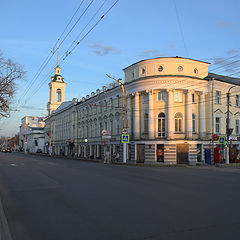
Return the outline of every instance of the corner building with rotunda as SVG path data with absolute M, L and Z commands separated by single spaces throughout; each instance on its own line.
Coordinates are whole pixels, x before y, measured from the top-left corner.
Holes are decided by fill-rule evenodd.
M 124 84 L 125 94 L 123 95 L 121 89 L 117 82 L 97 90 L 78 101 L 67 104 L 62 103 L 59 108 L 52 112 L 48 118 L 52 126 L 50 130 L 52 138 L 51 143 L 54 153 L 97 159 L 103 158 L 105 151 L 105 141 L 102 137 L 102 130 L 109 130 L 111 134 L 111 153 L 120 152 L 120 161 L 122 157 L 121 130 L 126 125 L 131 140 L 127 146 L 127 161 L 147 163 L 154 162 L 185 164 L 194 164 L 198 162 L 206 162 L 213 153 L 213 148 L 225 149 L 216 141 L 212 141 L 212 135 L 226 136 L 227 99 L 226 95 L 230 87 L 234 87 L 231 91 L 230 120 L 229 125 L 233 130 L 231 137 L 231 155 L 233 160 L 239 150 L 239 124 L 240 116 L 239 112 L 240 106 L 239 89 L 240 79 L 213 74 L 208 72 L 209 63 L 180 57 L 171 57 L 169 58 L 157 58 L 139 61 L 123 69 L 125 76 Z M 124 124 L 124 113 L 127 120 Z M 121 103 L 126 102 L 126 107 Z

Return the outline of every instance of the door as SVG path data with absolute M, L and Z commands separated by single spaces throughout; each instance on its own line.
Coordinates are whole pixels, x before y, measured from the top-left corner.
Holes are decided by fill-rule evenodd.
M 188 151 L 189 145 L 187 144 L 177 144 L 177 164 L 188 164 Z
M 164 144 L 157 144 L 157 162 L 164 162 Z
M 137 144 L 137 158 L 136 162 L 139 163 L 144 163 L 145 157 L 145 144 Z
M 237 158 L 237 154 L 238 154 L 236 146 L 232 146 L 234 147 L 230 147 L 229 151 L 230 150 L 229 154 L 230 156 L 230 160 L 229 158 L 230 163 L 235 163 Z

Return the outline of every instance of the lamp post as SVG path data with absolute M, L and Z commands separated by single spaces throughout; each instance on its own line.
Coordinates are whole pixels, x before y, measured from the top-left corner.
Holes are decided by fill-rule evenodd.
M 237 87 L 237 86 L 233 86 L 229 88 L 227 94 L 227 114 L 226 129 L 227 145 L 227 150 L 226 163 L 229 164 L 229 138 L 233 130 L 234 129 L 230 128 L 229 127 L 230 116 L 229 118 L 230 109 L 229 111 L 230 105 L 230 93 L 231 89 L 235 88 L 233 87 Z
M 115 78 L 110 76 L 111 75 L 106 74 L 109 78 L 113 79 L 113 80 L 118 82 L 120 90 L 121 90 L 122 105 L 123 117 L 123 128 L 127 128 L 127 120 L 126 103 L 126 90 L 124 84 L 121 79 L 116 80 Z M 126 163 L 127 161 L 127 146 L 126 144 L 128 143 L 123 143 L 123 162 Z

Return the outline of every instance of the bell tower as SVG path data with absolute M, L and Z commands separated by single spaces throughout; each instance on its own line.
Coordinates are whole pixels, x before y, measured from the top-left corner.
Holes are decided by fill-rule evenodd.
M 59 66 L 59 54 L 57 49 L 57 65 L 55 68 L 55 75 L 51 77 L 51 81 L 49 84 L 49 101 L 47 105 L 48 115 L 49 115 L 54 111 L 64 102 L 65 102 L 65 91 L 66 83 L 64 82 L 64 78 L 62 78 L 61 73 L 61 69 Z

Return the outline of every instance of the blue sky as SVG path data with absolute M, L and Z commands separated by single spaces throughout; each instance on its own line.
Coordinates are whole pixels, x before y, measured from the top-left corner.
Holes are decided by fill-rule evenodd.
M 187 57 L 212 63 L 211 70 L 216 73 L 230 75 L 240 70 L 239 61 L 227 68 L 223 66 L 219 69 L 214 71 L 214 68 L 239 59 L 240 53 L 239 41 L 240 35 L 240 19 L 239 14 L 240 4 L 239 0 L 203 0 L 199 1 L 191 0 L 151 0 L 147 1 L 139 0 L 120 0 L 114 7 L 94 29 L 74 50 L 60 65 L 62 69 L 62 75 L 67 83 L 66 94 L 66 100 L 70 100 L 75 97 L 79 98 L 111 82 L 105 75 L 107 73 L 118 78 L 124 78 L 122 69 L 135 62 L 145 59 L 155 57 L 176 56 Z M 25 81 L 19 81 L 15 102 L 18 111 L 13 112 L 10 118 L 0 120 L 0 135 L 10 136 L 18 132 L 21 118 L 25 116 L 46 116 L 46 107 L 49 97 L 48 83 L 50 82 L 50 72 L 54 70 L 56 63 L 56 53 L 39 76 L 33 83 L 27 94 L 23 94 L 65 28 L 82 0 L 73 0 L 63 1 L 49 0 L 35 1 L 25 0 L 17 1 L 9 0 L 1 2 L 0 15 L 0 50 L 6 58 L 10 58 L 25 66 L 27 72 Z M 64 55 L 71 44 L 76 38 L 104 0 L 94 0 L 88 10 L 68 36 L 59 49 L 60 57 Z M 105 4 L 84 33 L 88 31 L 91 27 L 115 1 L 111 0 L 106 0 Z M 70 30 L 74 23 L 84 11 L 91 0 L 84 0 L 80 8 L 65 34 Z M 239 55 L 234 58 L 228 59 L 234 55 Z M 84 34 L 77 39 L 80 40 Z

